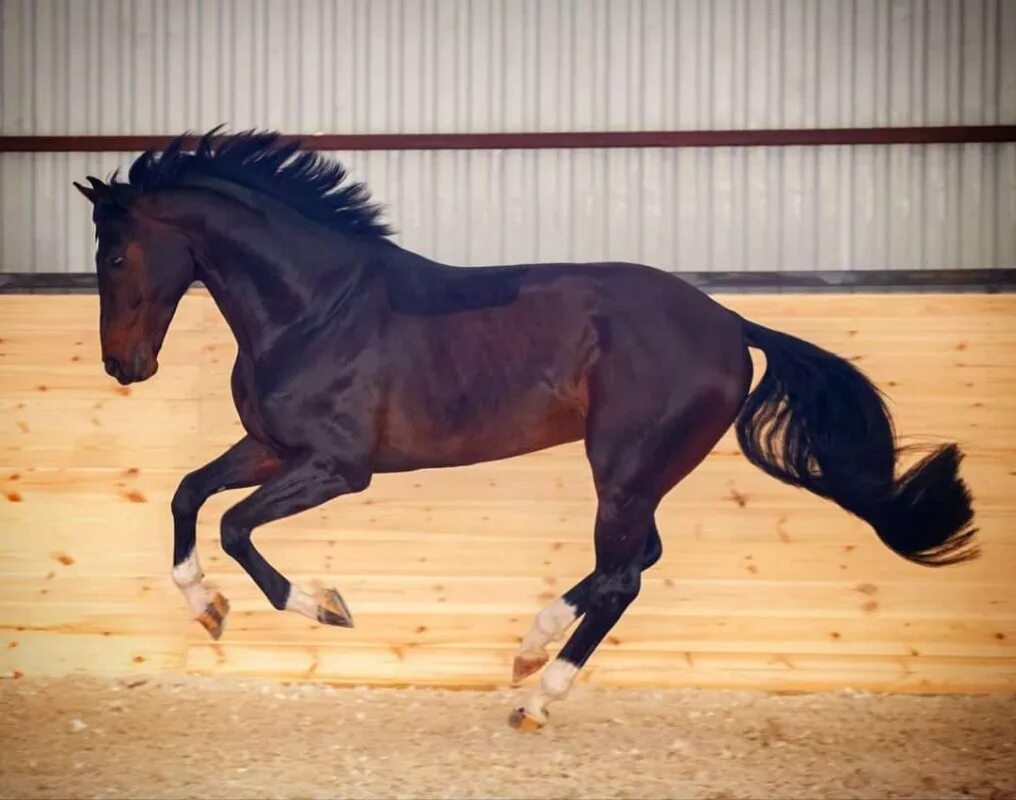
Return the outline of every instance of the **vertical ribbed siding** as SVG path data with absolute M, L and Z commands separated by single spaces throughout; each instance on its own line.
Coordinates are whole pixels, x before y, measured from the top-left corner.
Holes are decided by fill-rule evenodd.
M 187 128 L 205 129 L 225 120 L 236 127 L 274 127 L 296 132 L 346 132 L 699 129 L 1015 123 L 1016 114 L 1016 4 L 1002 0 L 822 0 L 335 0 L 221 0 L 3 0 L 3 96 L 0 131 L 7 134 L 71 134 L 163 133 Z
M 5 134 L 133 134 L 205 129 L 219 122 L 303 132 L 378 132 L 672 129 L 1016 123 L 1016 3 L 1002 1 L 706 0 L 313 0 L 309 2 L 162 0 L 1 0 L 0 131 Z M 344 159 L 385 203 L 405 245 L 444 260 L 466 264 L 542 260 L 634 259 L 670 269 L 863 269 L 1008 266 L 1016 264 L 1016 145 L 569 151 L 355 153 Z M 130 163 L 128 154 L 0 155 L 0 271 L 77 271 L 90 268 L 92 244 L 87 208 L 69 182 Z
M 385 203 L 401 244 L 440 260 L 463 264 L 569 260 L 634 260 L 673 270 L 808 270 L 962 268 L 1016 265 L 1016 144 L 908 146 L 577 151 L 362 152 L 334 154 Z M 92 231 L 87 202 L 71 189 L 71 181 L 128 165 L 134 154 L 10 154 L 1 158 L 0 271 L 83 271 L 91 269 Z

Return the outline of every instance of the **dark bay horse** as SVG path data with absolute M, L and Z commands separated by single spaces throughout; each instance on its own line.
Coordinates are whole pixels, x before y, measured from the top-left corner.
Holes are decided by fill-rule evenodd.
M 654 514 L 663 496 L 700 463 L 732 423 L 747 459 L 779 480 L 820 495 L 867 522 L 890 549 L 913 562 L 937 567 L 976 556 L 970 496 L 957 471 L 962 455 L 955 445 L 943 445 L 897 477 L 898 448 L 889 414 L 877 389 L 852 364 L 812 344 L 743 319 L 673 275 L 647 266 L 617 263 L 458 268 L 437 263 L 394 245 L 363 185 L 348 182 L 343 167 L 266 132 L 214 137 L 212 131 L 190 152 L 180 137 L 160 153 L 146 152 L 132 164 L 127 179 L 74 184 L 94 204 L 102 354 L 106 371 L 124 384 L 151 378 L 176 306 L 192 282 L 205 284 L 239 343 L 231 390 L 247 435 L 214 461 L 184 477 L 172 501 L 175 537 L 173 577 L 200 622 L 218 639 L 229 606 L 205 585 L 195 549 L 196 515 L 207 498 L 224 489 L 258 487 L 221 517 L 221 546 L 245 569 L 276 609 L 290 609 L 326 624 L 352 626 L 351 614 L 335 589 L 309 594 L 279 573 L 251 543 L 254 528 L 367 487 L 374 473 L 481 463 L 584 438 L 598 499 L 594 571 L 538 614 L 515 659 L 514 678 L 519 681 L 548 662 L 547 645 L 582 620 L 542 677 L 540 687 L 510 719 L 525 730 L 545 723 L 547 704 L 564 696 L 578 671 L 639 592 L 641 574 L 662 555 Z M 764 351 L 767 369 L 754 391 L 749 347 Z

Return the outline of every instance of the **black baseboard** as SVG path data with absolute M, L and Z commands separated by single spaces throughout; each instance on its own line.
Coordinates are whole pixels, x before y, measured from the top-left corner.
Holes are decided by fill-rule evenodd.
M 685 280 L 709 293 L 848 293 L 923 292 L 961 292 L 996 293 L 1016 291 L 1016 268 L 991 269 L 819 271 L 761 271 L 757 272 L 737 271 L 675 272 Z M 94 293 L 97 289 L 95 273 L 0 273 L 0 294 L 69 294 Z

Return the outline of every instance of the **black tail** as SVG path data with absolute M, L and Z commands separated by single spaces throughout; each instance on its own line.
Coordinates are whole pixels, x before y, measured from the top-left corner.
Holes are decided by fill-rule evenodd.
M 763 350 L 768 361 L 765 374 L 745 402 L 736 422 L 737 439 L 748 460 L 775 478 L 825 497 L 869 523 L 888 547 L 908 560 L 935 567 L 969 560 L 979 555 L 970 525 L 973 515 L 969 491 L 957 474 L 962 455 L 956 444 L 943 445 L 896 479 L 895 470 L 898 452 L 890 415 L 877 388 L 848 361 L 797 338 L 745 321 L 746 344 Z

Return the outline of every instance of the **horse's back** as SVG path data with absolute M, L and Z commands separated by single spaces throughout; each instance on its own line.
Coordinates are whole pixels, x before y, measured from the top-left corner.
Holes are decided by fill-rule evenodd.
M 496 268 L 436 268 L 413 277 L 409 283 L 387 282 L 391 319 L 385 324 L 390 381 L 385 410 L 383 450 L 387 469 L 450 465 L 520 454 L 584 437 L 591 405 L 599 401 L 591 393 L 593 386 L 625 397 L 636 413 L 650 413 L 683 385 L 695 386 L 707 371 L 708 359 L 730 359 L 738 346 L 740 332 L 738 319 L 695 288 L 658 269 L 625 263 L 525 265 Z

